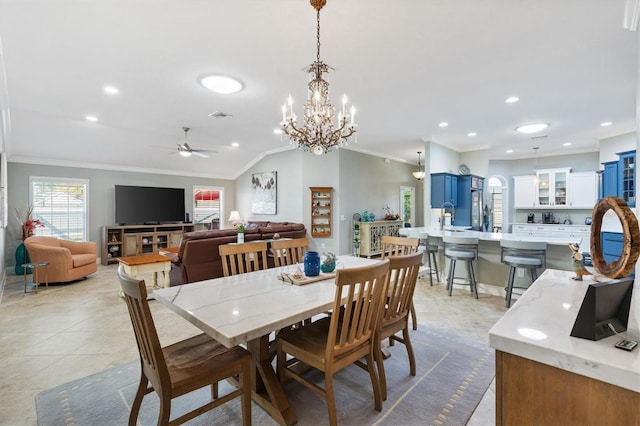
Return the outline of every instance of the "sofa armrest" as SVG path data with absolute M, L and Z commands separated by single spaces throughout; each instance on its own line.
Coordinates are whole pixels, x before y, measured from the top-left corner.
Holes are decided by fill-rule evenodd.
M 94 242 L 88 241 L 90 242 L 76 241 L 64 240 L 60 240 L 60 245 L 65 248 L 69 250 L 73 254 L 97 254 L 97 244 Z
M 73 263 L 70 250 L 64 247 L 55 247 L 38 244 L 29 244 L 28 250 L 32 263 L 41 262 L 47 262 L 51 265 L 65 265 L 67 269 L 73 269 Z

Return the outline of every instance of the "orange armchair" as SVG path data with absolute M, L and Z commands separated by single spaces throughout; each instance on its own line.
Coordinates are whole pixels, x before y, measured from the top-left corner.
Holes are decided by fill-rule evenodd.
M 77 280 L 97 271 L 97 248 L 95 242 L 80 242 L 60 239 L 52 237 L 40 236 L 30 236 L 24 242 L 25 246 L 28 250 L 31 262 L 48 262 L 47 273 L 49 282 L 67 282 Z M 36 274 L 35 278 L 39 280 L 44 277 L 37 277 L 41 274 Z

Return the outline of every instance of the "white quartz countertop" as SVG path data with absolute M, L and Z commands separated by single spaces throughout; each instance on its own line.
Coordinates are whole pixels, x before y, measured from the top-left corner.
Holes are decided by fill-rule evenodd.
M 517 301 L 511 308 L 489 331 L 490 346 L 498 350 L 631 390 L 640 393 L 640 350 L 636 349 L 630 352 L 615 348 L 613 344 L 627 336 L 627 332 L 621 333 L 623 337 L 613 336 L 597 341 L 593 341 L 569 336 L 589 284 L 595 282 L 589 277 L 585 276 L 583 282 L 572 280 L 573 272 L 547 269 L 540 277 Z M 640 309 L 640 306 L 632 306 L 632 311 Z
M 400 235 L 413 237 L 424 238 L 428 236 L 438 237 L 447 236 L 476 237 L 482 241 L 493 241 L 498 242 L 502 240 L 515 241 L 541 241 L 553 245 L 566 245 L 570 243 L 580 243 L 582 239 L 578 237 L 563 236 L 553 237 L 546 236 L 542 237 L 516 235 L 509 233 L 499 233 L 464 230 L 459 229 L 465 227 L 447 227 L 443 230 L 425 227 L 403 228 L 399 230 Z

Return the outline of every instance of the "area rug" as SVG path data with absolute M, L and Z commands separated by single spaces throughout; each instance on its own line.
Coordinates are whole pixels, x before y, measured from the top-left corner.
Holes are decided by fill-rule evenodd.
M 410 332 L 417 361 L 417 376 L 410 376 L 405 346 L 398 343 L 388 348 L 391 355 L 385 362 L 389 397 L 383 404 L 382 412 L 375 411 L 371 386 L 368 373 L 356 366 L 349 367 L 336 374 L 334 381 L 339 425 L 465 425 L 494 377 L 494 352 L 486 345 L 464 338 L 437 331 L 420 325 L 419 330 Z M 127 425 L 130 406 L 133 400 L 139 378 L 139 361 L 135 360 L 90 376 L 43 391 L 36 396 L 38 425 Z M 299 426 L 328 424 L 326 401 L 296 382 L 290 382 L 284 389 L 297 416 Z M 188 425 L 219 425 L 242 424 L 239 398 L 190 421 Z M 172 406 L 172 419 L 211 398 L 209 388 L 205 388 L 174 400 Z M 138 421 L 139 425 L 156 425 L 159 405 L 157 397 L 153 393 L 145 396 Z M 252 406 L 252 424 L 257 425 L 276 425 L 275 421 L 254 402 Z M 221 394 L 231 388 L 227 383 L 220 383 Z

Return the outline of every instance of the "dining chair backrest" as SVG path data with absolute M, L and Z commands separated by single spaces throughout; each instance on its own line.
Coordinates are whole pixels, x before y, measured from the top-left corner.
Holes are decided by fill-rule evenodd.
M 169 389 L 171 381 L 166 363 L 151 313 L 147 299 L 147 293 L 144 280 L 138 280 L 128 275 L 120 265 L 118 275 L 133 327 L 141 361 L 143 371 L 153 386 L 160 393 L 164 389 Z
M 226 277 L 260 270 L 264 270 L 268 268 L 267 261 L 267 245 L 266 241 L 255 241 L 241 244 L 227 244 L 219 246 L 219 252 L 222 260 L 223 274 Z
M 417 252 L 420 240 L 419 238 L 407 237 L 383 236 L 381 241 L 382 245 L 382 252 L 381 256 L 383 260 L 388 256 L 396 256 L 409 254 Z
M 387 281 L 386 277 L 389 271 L 389 261 L 385 260 L 375 264 L 356 268 L 338 269 L 335 280 L 336 290 L 333 312 L 339 312 L 343 309 L 345 315 L 332 315 L 330 323 L 325 356 L 326 362 L 331 363 L 338 356 L 352 351 L 368 341 L 373 342 L 372 338 L 379 323 L 387 286 Z M 341 320 L 341 318 L 349 318 L 349 320 Z M 345 295 L 346 300 L 342 302 Z
M 418 252 L 402 256 L 393 256 L 388 258 L 390 262 L 387 287 L 387 297 L 386 304 L 382 314 L 381 327 L 387 327 L 394 323 L 404 322 L 408 315 L 411 309 L 413 296 L 415 289 L 422 260 L 422 253 Z M 397 331 L 402 330 L 400 326 Z
M 285 266 L 304 262 L 304 257 L 309 248 L 309 240 L 306 238 L 287 239 L 273 240 L 271 243 L 271 250 L 274 257 L 274 262 L 276 267 Z

